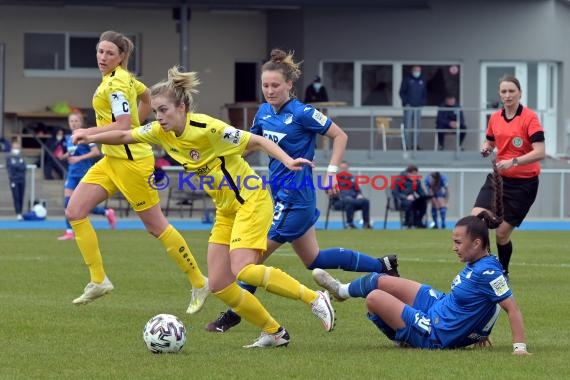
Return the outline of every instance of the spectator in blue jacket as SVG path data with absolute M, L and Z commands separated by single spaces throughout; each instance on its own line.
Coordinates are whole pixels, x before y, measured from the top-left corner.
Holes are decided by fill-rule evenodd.
M 6 158 L 6 165 L 12 194 L 14 209 L 18 220 L 22 220 L 22 212 L 24 200 L 26 177 L 26 171 L 27 169 L 25 160 L 21 155 L 21 151 L 20 144 L 17 138 L 13 138 L 11 145 L 11 152 Z
M 426 192 L 422 184 L 421 177 L 418 173 L 418 167 L 414 165 L 409 165 L 401 174 L 405 179 L 403 183 L 395 185 L 392 194 L 400 209 L 404 211 L 405 215 L 405 221 L 404 223 L 407 228 L 417 227 L 415 228 L 427 228 L 423 220 L 427 210 L 427 201 L 430 197 Z
M 445 98 L 445 102 L 440 106 L 447 108 L 438 110 L 436 122 L 436 128 L 441 131 L 438 134 L 438 150 L 444 150 L 444 141 L 446 133 L 456 133 L 457 128 L 461 129 L 459 140 L 460 149 L 463 150 L 462 144 L 466 135 L 466 127 L 463 111 L 460 110 L 454 95 L 449 95 Z M 459 122 L 458 124 L 457 117 L 459 112 Z M 453 110 L 448 108 L 457 108 Z
M 363 229 L 372 229 L 372 226 L 370 222 L 370 206 L 369 199 L 365 198 L 355 180 L 355 178 L 349 171 L 349 166 L 344 160 L 339 167 L 340 171 L 338 175 L 339 179 L 339 198 L 338 202 L 341 202 L 343 208 L 346 214 L 346 227 L 350 229 L 355 229 L 356 227 L 353 220 L 355 211 L 361 210 L 362 214 L 363 224 Z
M 410 76 L 405 77 L 401 83 L 399 94 L 402 102 L 402 106 L 407 108 L 404 111 L 404 127 L 406 131 L 405 139 L 407 148 L 412 148 L 412 144 L 416 144 L 416 149 L 419 149 L 418 144 L 417 130 L 420 128 L 421 118 L 421 108 L 416 107 L 423 107 L 425 104 L 427 96 L 427 86 L 425 81 L 422 77 L 422 69 L 418 64 L 412 67 Z M 412 140 L 412 129 L 414 131 Z

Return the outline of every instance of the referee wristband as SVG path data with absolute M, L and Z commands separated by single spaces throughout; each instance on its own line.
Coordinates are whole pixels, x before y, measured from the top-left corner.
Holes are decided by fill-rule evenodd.
M 513 352 L 527 352 L 527 345 L 524 343 L 514 343 L 513 346 Z
M 327 170 L 328 173 L 337 173 L 338 171 L 338 166 L 334 165 L 328 165 Z

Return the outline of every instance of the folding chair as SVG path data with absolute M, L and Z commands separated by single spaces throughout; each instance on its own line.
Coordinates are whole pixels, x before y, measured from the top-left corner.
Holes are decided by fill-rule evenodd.
M 329 218 L 331 210 L 336 211 L 341 211 L 343 229 L 346 225 L 345 220 L 345 216 L 344 205 L 342 201 L 339 197 L 329 197 L 329 200 L 327 209 L 324 229 L 327 230 L 328 226 Z
M 398 212 L 400 219 L 400 229 L 404 229 L 405 219 L 405 213 L 400 207 L 400 203 L 397 198 L 394 197 L 390 189 L 388 188 L 384 191 L 386 191 L 386 204 L 384 222 L 384 229 L 387 229 L 387 221 L 389 212 Z

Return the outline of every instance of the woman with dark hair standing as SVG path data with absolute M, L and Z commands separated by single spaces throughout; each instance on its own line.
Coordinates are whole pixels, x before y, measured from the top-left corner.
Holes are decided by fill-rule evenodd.
M 524 106 L 520 103 L 522 90 L 518 79 L 511 75 L 505 75 L 499 81 L 499 94 L 504 107 L 492 115 L 489 121 L 485 139 L 480 152 L 486 158 L 496 149 L 495 169 L 502 179 L 502 189 L 498 189 L 490 173 L 487 178 L 479 193 L 472 210 L 472 215 L 477 215 L 492 210 L 493 198 L 499 190 L 503 208 L 496 228 L 496 241 L 498 257 L 507 276 L 509 272 L 509 265 L 513 249 L 511 235 L 515 227 L 519 227 L 536 199 L 539 183 L 540 166 L 539 161 L 545 157 L 545 140 L 544 131 L 535 112 Z

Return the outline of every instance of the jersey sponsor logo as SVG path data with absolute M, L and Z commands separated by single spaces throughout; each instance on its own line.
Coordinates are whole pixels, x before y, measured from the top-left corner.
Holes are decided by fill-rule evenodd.
M 190 158 L 195 161 L 198 161 L 200 158 L 200 154 L 197 150 L 193 149 L 189 152 L 189 154 Z
M 146 134 L 151 132 L 152 130 L 152 123 L 150 123 L 143 125 L 140 129 L 140 134 Z
M 238 145 L 241 141 L 242 135 L 241 131 L 235 128 L 231 127 L 226 127 L 223 132 L 222 139 L 226 142 L 234 145 Z
M 509 291 L 509 287 L 507 282 L 504 276 L 500 274 L 500 276 L 493 280 L 489 282 L 494 292 L 497 296 L 501 296 L 508 292 Z
M 485 270 L 485 271 L 481 273 L 484 275 L 492 275 L 496 272 L 493 270 Z
M 266 120 L 272 117 L 271 115 L 266 115 L 262 117 L 262 120 Z
M 271 131 L 269 132 L 264 132 L 263 137 L 274 142 L 277 144 L 285 137 L 288 135 L 284 133 L 275 132 Z
M 512 139 L 512 145 L 517 148 L 518 148 L 522 147 L 523 143 L 523 139 L 517 136 Z
M 198 176 L 201 176 L 207 174 L 210 170 L 210 169 L 207 164 L 205 167 L 203 167 L 199 168 L 195 171 Z
M 292 123 L 293 119 L 293 115 L 291 114 L 287 114 L 284 121 L 284 124 L 288 125 Z
M 461 284 L 461 280 L 460 275 L 456 275 L 456 276 L 452 282 L 451 285 L 451 289 L 452 289 L 456 286 L 460 284 Z
M 327 120 L 327 117 L 319 111 L 315 109 L 313 113 L 312 118 L 316 121 L 322 126 L 324 126 Z

